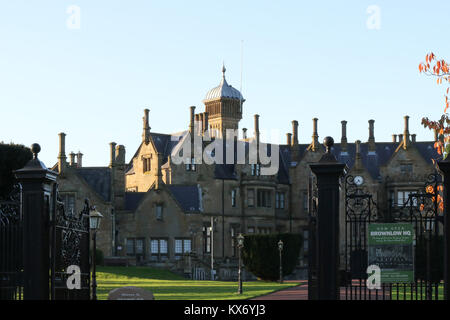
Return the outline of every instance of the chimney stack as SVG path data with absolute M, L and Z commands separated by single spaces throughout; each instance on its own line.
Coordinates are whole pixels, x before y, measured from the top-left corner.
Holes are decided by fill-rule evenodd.
M 120 165 L 124 165 L 125 163 L 125 146 L 121 145 L 119 145 L 115 147 L 115 164 Z M 115 143 L 114 144 L 115 146 Z
M 113 197 L 116 208 L 116 210 L 121 210 L 124 208 L 125 186 L 125 170 L 126 166 L 125 159 L 125 148 L 122 144 L 115 147 L 114 163 L 115 161 L 114 167 L 112 167 L 112 172 L 113 184 L 112 188 L 114 191 L 114 197 Z
M 355 163 L 354 168 L 358 170 L 362 168 L 361 148 L 361 142 L 362 141 L 358 140 L 355 142 L 356 150 L 355 159 Z
M 373 152 L 376 150 L 374 132 L 374 124 L 375 120 L 372 119 L 368 121 L 369 123 L 369 135 L 368 144 L 369 142 L 368 148 L 369 152 Z
M 397 142 L 397 136 L 398 135 L 394 134 L 392 136 L 392 142 L 395 143 Z
M 191 106 L 190 109 L 190 127 L 189 131 L 190 131 L 191 137 L 193 140 L 194 129 L 195 123 L 194 125 L 195 117 L 195 106 Z
M 150 135 L 149 116 L 149 109 L 144 109 L 143 125 L 143 129 L 142 140 L 147 144 L 148 144 L 150 139 Z
M 297 120 L 293 120 L 292 123 L 292 131 L 293 129 L 292 136 L 292 144 L 294 145 L 298 145 L 299 141 L 298 140 L 298 122 Z
M 65 145 L 65 138 L 66 134 L 62 132 L 58 134 L 59 136 L 59 145 L 58 164 L 58 170 L 61 176 L 64 172 L 67 164 L 66 164 Z
M 74 167 L 75 165 L 75 154 L 76 153 L 72 152 L 68 155 L 70 156 L 70 161 L 69 163 L 71 167 Z
M 317 151 L 319 146 L 317 125 L 318 119 L 319 118 L 313 118 L 313 129 L 312 142 L 308 149 L 308 150 Z
M 347 130 L 346 124 L 347 126 L 347 122 L 348 121 L 345 120 L 341 121 L 342 132 L 341 137 L 341 151 L 343 152 L 347 152 L 347 138 L 346 134 Z
M 398 134 L 398 140 L 400 144 L 403 140 L 403 134 Z
M 161 188 L 163 182 L 162 179 L 162 172 L 161 168 L 163 159 L 162 160 L 163 154 L 158 152 L 157 155 L 157 164 L 155 174 L 156 177 L 155 182 L 155 189 L 157 190 Z
M 116 149 L 116 144 L 115 142 L 111 142 L 110 145 L 110 160 L 109 167 L 113 167 L 115 165 L 116 161 L 115 151 Z
M 411 136 L 412 140 L 412 143 L 415 143 L 416 141 L 416 134 L 412 134 Z
M 285 134 L 287 135 L 287 145 L 290 146 L 292 145 L 292 138 L 291 140 L 292 134 L 290 133 Z
M 243 140 L 246 140 L 247 138 L 247 128 L 243 128 L 242 131 L 243 136 Z
M 77 168 L 82 168 L 82 158 L 83 154 L 79 151 L 77 154 Z
M 409 116 L 405 115 L 407 116 L 404 116 L 404 125 L 403 142 L 403 148 L 406 149 L 410 143 L 409 125 Z
M 207 131 L 209 131 L 209 121 L 208 112 L 204 112 L 203 115 L 204 113 L 203 120 L 203 133 Z

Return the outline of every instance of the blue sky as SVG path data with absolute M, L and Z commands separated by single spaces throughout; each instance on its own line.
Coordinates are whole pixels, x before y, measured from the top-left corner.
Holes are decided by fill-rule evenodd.
M 30 145 L 35 142 L 42 144 L 41 158 L 49 167 L 55 163 L 58 151 L 58 132 L 66 132 L 66 153 L 81 151 L 84 155 L 84 165 L 103 166 L 109 163 L 109 142 L 113 141 L 126 146 L 128 162 L 140 143 L 143 109 L 149 107 L 151 131 L 166 133 L 188 129 L 190 105 L 196 105 L 198 113 L 204 110 L 202 101 L 207 91 L 220 83 L 222 61 L 226 64 L 228 82 L 236 88 L 241 88 L 241 44 L 243 40 L 243 75 L 244 117 L 239 126 L 253 131 L 253 114 L 260 113 L 260 128 L 280 131 L 280 141 L 285 143 L 285 132 L 291 132 L 291 120 L 299 120 L 299 143 L 308 143 L 311 139 L 313 117 L 319 118 L 319 140 L 328 135 L 340 140 L 341 120 L 348 120 L 347 138 L 352 142 L 358 139 L 368 141 L 368 119 L 375 119 L 375 137 L 377 141 L 391 141 L 391 134 L 403 132 L 403 115 L 410 115 L 410 133 L 417 133 L 417 140 L 431 140 L 433 134 L 419 124 L 422 117 L 438 118 L 442 112 L 445 87 L 418 72 L 418 65 L 430 51 L 450 61 L 450 46 L 448 41 L 450 1 L 443 1 L 263 1 L 89 1 L 75 0 L 19 1 L 0 2 L 0 140 Z M 80 29 L 69 29 L 66 24 L 70 14 L 65 11 L 73 4 L 80 8 Z M 367 8 L 373 4 L 380 9 L 380 29 L 369 29 Z

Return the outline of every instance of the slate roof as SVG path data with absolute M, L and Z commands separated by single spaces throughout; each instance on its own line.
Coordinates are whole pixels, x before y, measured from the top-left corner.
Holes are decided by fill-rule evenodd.
M 368 171 L 373 179 L 380 179 L 380 167 L 386 164 L 391 158 L 400 144 L 399 142 L 376 142 L 376 150 L 375 154 L 369 154 L 368 149 L 368 143 L 360 143 L 361 156 L 362 164 Z M 341 152 L 341 144 L 337 143 L 332 147 L 331 151 L 336 157 L 339 162 L 346 163 L 350 170 L 354 166 L 356 154 L 356 143 L 347 143 L 347 155 L 343 155 Z M 440 156 L 433 147 L 434 142 L 430 141 L 428 142 L 417 142 L 412 146 L 415 147 L 426 162 L 432 165 L 432 159 L 438 159 Z
M 147 192 L 125 192 L 124 201 L 124 206 L 125 210 L 128 210 L 134 212 L 137 208 L 140 202 L 146 193 Z
M 76 172 L 81 178 L 85 180 L 88 185 L 104 200 L 107 202 L 111 201 L 111 170 L 107 167 L 83 167 L 78 169 L 77 167 Z
M 199 196 L 200 189 L 195 185 L 167 185 L 168 188 L 182 209 L 186 212 L 201 212 L 200 194 Z

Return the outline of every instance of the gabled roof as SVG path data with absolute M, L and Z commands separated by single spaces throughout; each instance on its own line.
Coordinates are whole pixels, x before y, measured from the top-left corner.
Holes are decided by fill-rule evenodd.
M 104 200 L 107 202 L 111 201 L 111 172 L 110 168 L 106 167 L 84 167 L 80 168 L 76 168 L 75 171 L 81 178 L 85 180 L 88 185 Z
M 184 212 L 198 212 L 202 211 L 201 197 L 200 193 L 201 191 L 197 185 L 166 185 L 171 193 Z

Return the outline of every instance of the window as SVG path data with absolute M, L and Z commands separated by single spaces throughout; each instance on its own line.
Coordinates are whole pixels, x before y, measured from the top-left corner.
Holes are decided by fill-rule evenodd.
M 69 193 L 65 194 L 60 194 L 61 200 L 62 201 L 64 205 L 65 211 L 67 214 L 72 215 L 76 212 L 75 203 L 76 198 L 74 193 Z
M 258 189 L 257 196 L 257 203 L 258 207 L 271 207 L 271 192 L 270 190 L 262 189 Z
M 209 225 L 204 225 L 203 228 L 203 235 L 204 253 L 210 253 L 211 251 L 211 229 Z
M 127 238 L 126 243 L 126 254 L 130 256 L 140 255 L 144 255 L 145 250 L 144 249 L 144 238 Z
M 255 205 L 255 194 L 254 189 L 248 189 L 247 192 L 247 203 L 248 207 L 254 207 Z
M 255 232 L 255 228 L 253 227 L 248 227 L 247 229 L 247 233 L 252 234 L 256 233 Z
M 261 227 L 259 228 L 258 229 L 260 234 L 269 234 L 271 233 L 271 229 L 266 227 Z
M 175 239 L 175 259 L 179 260 L 183 254 L 190 253 L 191 251 L 191 239 Z
M 168 259 L 168 240 L 166 239 L 158 239 L 154 238 L 150 240 L 150 252 L 152 261 L 164 261 Z
M 251 175 L 254 176 L 259 176 L 260 174 L 260 164 L 252 164 L 251 167 Z
M 186 171 L 196 171 L 196 169 L 195 158 L 191 158 L 190 163 L 187 163 L 186 166 Z
M 412 165 L 413 164 L 401 164 L 400 167 L 401 173 L 406 174 L 411 174 L 413 170 Z
M 232 256 L 235 257 L 236 257 L 237 249 L 237 234 L 239 227 L 238 225 L 232 225 L 230 229 L 231 246 L 232 252 Z
M 285 209 L 285 193 L 283 192 L 277 192 L 276 195 L 276 208 L 279 209 Z
M 150 172 L 151 170 L 151 157 L 146 157 L 144 158 L 144 157 L 142 158 L 143 164 L 143 170 L 144 174 L 146 172 Z
M 138 187 L 134 186 L 136 187 L 130 187 L 126 188 L 126 192 L 137 192 L 138 191 Z
M 133 238 L 128 238 L 126 241 L 126 254 L 129 255 L 135 255 L 135 239 Z
M 308 212 L 309 208 L 309 203 L 308 194 L 305 190 L 303 193 L 303 208 L 304 212 Z
M 403 206 L 408 201 L 409 197 L 410 194 L 415 193 L 417 192 L 413 190 L 402 190 L 397 192 L 397 205 L 399 206 Z M 418 198 L 414 197 L 412 199 L 413 202 L 413 206 L 417 206 L 417 199 Z M 409 203 L 408 204 L 409 206 Z
M 231 203 L 232 207 L 236 207 L 236 200 L 237 190 L 235 189 L 233 189 L 231 193 Z
M 159 204 L 158 205 L 157 204 L 155 208 L 156 214 L 156 219 L 161 221 L 162 219 L 163 221 L 163 205 Z
M 140 238 L 142 239 L 136 239 L 136 245 L 135 249 L 136 255 L 143 255 L 144 253 L 144 239 Z

